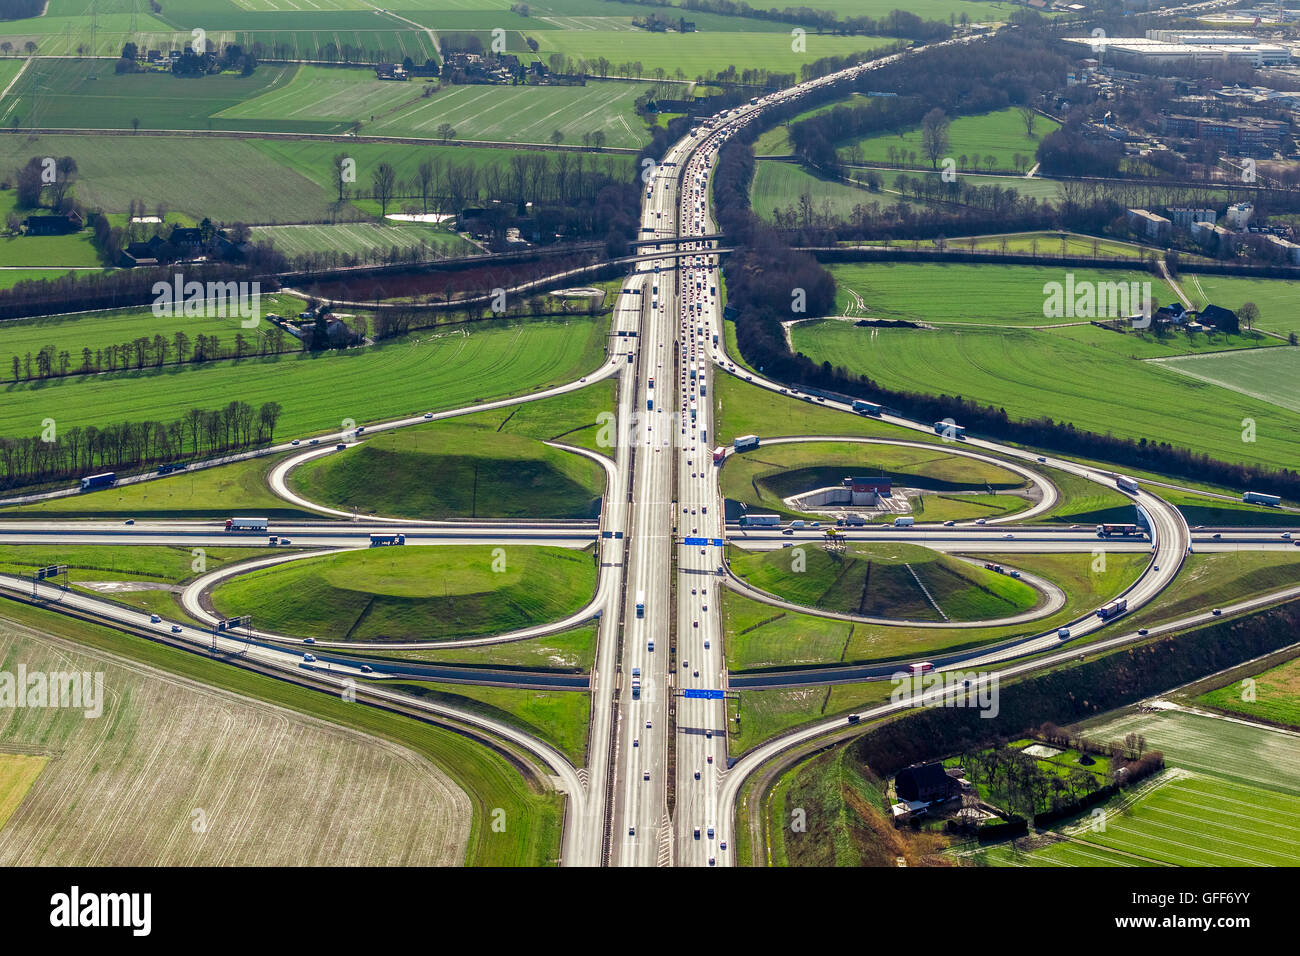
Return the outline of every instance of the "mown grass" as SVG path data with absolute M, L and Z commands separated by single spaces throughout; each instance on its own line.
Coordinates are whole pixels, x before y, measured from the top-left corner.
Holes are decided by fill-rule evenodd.
M 84 517 L 129 517 L 182 516 L 198 518 L 222 518 L 237 515 L 251 515 L 285 518 L 320 517 L 314 512 L 307 512 L 292 506 L 271 492 L 268 483 L 269 472 L 289 454 L 281 453 L 171 475 L 143 482 L 117 486 L 3 510 L 5 516 L 38 515 L 61 518 Z
M 543 691 L 510 687 L 404 680 L 400 682 L 382 682 L 386 688 L 401 691 L 424 699 L 455 706 L 507 723 L 553 745 L 577 767 L 583 767 L 586 759 L 587 731 L 590 720 L 590 695 L 584 691 Z
M 1023 582 L 919 546 L 900 543 L 850 544 L 843 553 L 815 543 L 776 551 L 749 552 L 732 546 L 728 555 L 733 572 L 756 587 L 803 606 L 866 616 L 928 621 L 944 619 L 926 596 L 923 586 L 949 620 L 962 621 L 990 619 L 1022 613 L 1039 603 L 1038 591 Z
M 340 509 L 359 509 L 362 513 L 426 519 L 469 518 L 582 518 L 598 516 L 605 475 L 603 468 L 589 459 L 548 446 L 535 439 L 499 432 L 488 424 L 452 419 L 374 435 L 340 454 L 317 458 L 291 472 L 292 489 L 310 500 Z
M 730 593 L 723 595 L 723 614 L 728 668 L 733 672 L 807 664 L 861 663 L 929 656 L 1045 631 L 1097 607 L 1131 584 L 1149 557 L 1144 553 L 1123 553 L 1105 554 L 1104 567 L 1098 567 L 1093 555 L 1066 553 L 979 555 L 980 563 L 989 562 L 1036 573 L 1061 588 L 1067 597 L 1066 606 L 1054 614 L 1025 625 L 997 627 L 945 628 L 861 625 L 784 610 Z
M 252 614 L 260 629 L 304 637 L 365 642 L 429 641 L 501 633 L 555 620 L 577 611 L 592 598 L 597 576 L 590 552 L 550 547 L 501 547 L 448 545 L 429 547 L 393 547 L 346 552 L 255 571 L 222 583 L 211 593 L 214 606 L 224 615 Z
M 1300 729 L 1300 658 L 1295 658 L 1252 677 L 1202 694 L 1195 699 L 1196 703 L 1251 719 L 1292 728 Z
M 254 406 L 273 400 L 284 408 L 275 433 L 277 438 L 338 429 L 346 418 L 358 424 L 426 411 L 460 407 L 570 381 L 600 365 L 604 352 L 605 319 L 572 317 L 563 319 L 483 324 L 468 332 L 461 329 L 409 335 L 377 346 L 323 354 L 294 354 L 192 367 L 73 377 L 5 388 L 0 414 L 0 436 L 31 434 L 45 417 L 53 417 L 61 427 L 103 425 L 128 419 L 174 421 L 191 408 L 222 408 L 235 397 Z
M 1225 460 L 1283 467 L 1300 460 L 1300 438 L 1293 413 L 1269 403 L 1188 378 L 1143 358 L 1183 353 L 1186 341 L 1182 335 L 1168 342 L 1086 326 L 1047 330 L 979 329 L 940 332 L 905 329 L 862 330 L 844 321 L 801 324 L 793 329 L 794 346 L 815 361 L 829 361 L 852 372 L 868 375 L 886 388 L 902 391 L 953 395 L 1006 409 L 1011 420 L 1028 420 L 1045 416 L 1073 424 L 1077 428 L 1125 438 L 1165 441 Z M 1242 420 L 1257 421 L 1256 442 L 1242 443 Z M 1210 350 L 1216 343 L 1205 340 L 1194 347 Z

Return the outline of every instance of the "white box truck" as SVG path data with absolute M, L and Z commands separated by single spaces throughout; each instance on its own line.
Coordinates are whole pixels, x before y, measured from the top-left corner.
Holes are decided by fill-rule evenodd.
M 898 528 L 915 526 L 915 519 L 911 516 L 903 516 L 894 518 L 893 526 Z

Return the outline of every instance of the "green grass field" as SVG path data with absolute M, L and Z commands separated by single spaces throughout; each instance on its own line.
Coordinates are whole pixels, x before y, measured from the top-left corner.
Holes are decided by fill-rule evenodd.
M 728 552 L 731 569 L 749 584 L 797 604 L 825 610 L 866 616 L 925 621 L 965 621 L 990 619 L 1023 613 L 1039 603 L 1039 593 L 1026 583 L 920 546 L 899 543 L 854 544 L 839 552 L 816 544 L 774 551 L 750 552 L 733 546 Z
M 73 590 L 100 597 L 176 620 L 189 619 L 178 600 L 181 585 L 206 572 L 274 553 L 271 549 L 253 547 L 201 548 L 162 546 L 127 547 L 75 545 L 63 547 L 0 546 L 0 573 L 28 577 L 37 568 L 57 563 L 66 564 L 69 572 L 54 583 L 61 587 L 68 583 Z
M 886 191 L 874 192 L 837 181 L 819 178 L 792 162 L 764 161 L 756 164 L 756 169 L 750 192 L 751 206 L 755 213 L 766 220 L 772 221 L 774 209 L 786 210 L 790 207 L 798 209 L 802 196 L 809 195 L 814 211 L 820 215 L 828 208 L 832 217 L 843 219 L 851 215 L 855 206 L 869 206 L 874 203 L 882 207 L 889 206 L 900 200 L 898 195 Z
M 1039 465 L 1036 469 L 1055 484 L 1060 495 L 1059 503 L 1037 520 L 1056 523 L 1089 525 L 1104 522 L 1130 523 L 1134 520 L 1135 508 L 1132 499 L 1115 489 L 1057 469 Z M 1160 493 L 1164 496 L 1165 490 L 1161 489 Z
M 1239 501 L 1227 501 L 1185 491 L 1161 488 L 1158 493 L 1182 512 L 1190 526 L 1232 526 L 1289 528 L 1300 526 L 1300 521 L 1295 514 L 1275 508 L 1249 504 Z
M 415 251 L 423 258 L 439 255 L 472 255 L 479 249 L 456 234 L 424 225 L 392 225 L 384 223 L 344 223 L 333 225 L 294 225 L 253 227 L 251 237 L 254 242 L 271 241 L 280 252 L 290 257 L 334 251 L 363 258 L 370 255 L 386 255 L 394 248 L 406 251 Z
M 1165 367 L 1196 380 L 1229 389 L 1240 394 L 1279 406 L 1292 412 L 1300 413 L 1300 349 L 1288 348 L 1207 355 L 1167 360 L 1160 363 Z
M 60 518 L 83 517 L 185 517 L 217 519 L 239 514 L 283 518 L 319 517 L 315 512 L 303 512 L 272 493 L 268 485 L 269 471 L 287 456 L 276 454 L 194 471 L 182 472 L 146 482 L 118 486 L 3 510 L 6 516 L 37 515 Z
M 837 286 L 836 307 L 839 314 L 876 319 L 899 320 L 943 325 L 1046 326 L 1074 322 L 1087 324 L 1087 318 L 1045 316 L 1048 300 L 1043 288 L 1050 283 L 1065 284 L 1067 270 L 1057 266 L 1023 266 L 954 264 L 934 263 L 892 263 L 844 264 L 831 267 Z M 1084 283 L 1150 283 L 1151 295 L 1157 303 L 1173 300 L 1173 291 L 1162 281 L 1145 272 L 1110 270 L 1071 270 L 1077 289 Z
M 1003 627 L 942 628 L 860 625 L 784 610 L 733 594 L 724 594 L 723 607 L 728 669 L 738 671 L 806 664 L 825 664 L 910 659 L 1046 631 L 1099 606 L 1131 584 L 1145 564 L 1148 555 L 1137 553 L 1108 554 L 1103 569 L 1095 570 L 1091 554 L 1016 554 L 980 554 L 977 559 L 1035 573 L 1059 586 L 1066 593 L 1067 605 L 1055 614 L 1027 625 Z
M 1135 359 L 1181 354 L 1189 347 L 1211 350 L 1216 344 L 1177 336 L 1164 340 L 1084 326 L 1046 330 L 982 329 L 940 332 L 904 329 L 863 330 L 841 320 L 797 325 L 792 332 L 795 348 L 818 362 L 825 360 L 871 377 L 887 388 L 925 393 L 941 392 L 1004 408 L 1012 419 L 1047 416 L 1083 429 L 1135 439 L 1166 441 L 1229 461 L 1286 467 L 1300 459 L 1300 437 L 1295 413 L 1263 401 L 1187 378 L 1159 364 Z M 1257 442 L 1242 443 L 1242 423 L 1247 417 L 1257 421 Z
M 446 771 L 468 796 L 473 814 L 465 860 L 471 866 L 525 866 L 554 865 L 558 856 L 564 799 L 551 790 L 542 791 L 525 781 L 512 761 L 453 729 L 398 716 L 355 704 L 187 652 L 131 637 L 111 629 L 77 621 L 50 611 L 5 604 L 5 619 L 26 628 L 72 640 L 96 652 L 111 654 L 131 662 L 300 713 L 378 737 L 411 750 Z M 493 830 L 491 814 L 497 807 L 505 811 L 508 827 Z M 81 804 L 63 799 L 64 808 Z M 169 713 L 161 708 L 143 713 Z M 85 728 L 91 722 L 78 720 L 77 724 Z M 138 795 L 138 788 L 130 787 L 127 792 Z M 422 805 L 429 808 L 427 792 Z M 157 777 L 148 786 L 157 787 Z
M 373 125 L 363 126 L 363 134 L 439 138 L 438 126 L 450 122 L 457 139 L 550 144 L 552 132 L 559 129 L 568 145 L 583 144 L 585 135 L 601 131 L 606 135 L 605 146 L 638 149 L 649 139 L 644 122 L 634 113 L 633 101 L 646 90 L 641 84 L 617 82 L 594 82 L 582 87 L 454 86 L 445 88 L 427 99 L 419 98 L 418 89 L 411 92 L 412 101 L 382 114 L 375 108 Z M 406 85 L 380 82 L 384 86 Z
M 1239 551 L 1212 553 L 1201 552 L 1187 556 L 1182 570 L 1155 602 L 1123 618 L 1126 626 L 1135 627 L 1175 619 L 1292 586 L 1300 579 L 1300 554 L 1289 551 Z
M 261 629 L 295 636 L 364 642 L 429 641 L 501 633 L 558 619 L 577 611 L 592 598 L 597 573 L 589 552 L 547 547 L 492 547 L 450 545 L 352 551 L 255 571 L 220 584 L 212 593 L 213 604 L 222 614 L 252 614 Z
M 926 435 L 867 417 L 849 415 L 759 388 L 731 375 L 716 375 L 714 381 L 715 440 L 719 443 L 730 443 L 737 436 L 754 433 L 764 437 L 811 435 L 877 437 L 921 441 L 930 441 Z M 936 435 L 933 442 L 938 446 L 940 441 Z
M 1250 719 L 1300 730 L 1300 658 L 1295 658 L 1245 680 L 1232 683 L 1195 697 L 1195 703 Z
M 1161 251 L 1140 244 L 1068 232 L 1022 232 L 945 238 L 946 248 L 959 251 L 991 251 L 1024 254 L 1035 256 L 1063 256 L 1127 258 L 1143 261 L 1153 252 Z M 936 240 L 918 240 L 890 241 L 892 247 L 914 250 L 936 249 Z M 1153 295 L 1158 299 L 1173 292 L 1162 282 L 1145 273 L 1143 278 L 1153 282 Z M 970 177 L 991 182 L 1009 182 L 1006 178 L 988 177 Z M 884 245 L 884 240 L 876 240 L 866 245 Z M 1035 180 L 1022 182 L 1044 183 L 1051 181 Z M 996 264 L 981 268 L 997 269 Z M 836 267 L 852 269 L 851 265 Z
M 294 490 L 310 500 L 341 509 L 363 508 L 367 514 L 430 519 L 469 518 L 584 518 L 598 516 L 605 474 L 600 465 L 586 458 L 547 446 L 536 439 L 497 431 L 493 426 L 454 419 L 376 435 L 343 453 L 319 458 L 293 471 L 291 481 Z
M 334 197 L 322 172 L 323 185 L 258 149 L 256 141 L 220 138 L 203 139 L 142 134 L 117 136 L 52 135 L 39 137 L 34 143 L 21 136 L 0 136 L 0 168 L 18 168 L 33 156 L 72 156 L 80 167 L 74 193 L 84 204 L 111 212 L 125 213 L 131 200 L 143 199 L 151 213 L 159 206 L 195 217 L 230 222 L 270 223 L 328 219 Z M 314 144 L 325 172 L 331 147 L 338 153 L 337 144 Z
M 795 52 L 788 30 L 784 33 L 762 31 L 744 32 L 738 31 L 656 34 L 641 31 L 553 30 L 537 32 L 535 36 L 543 61 L 553 51 L 575 59 L 582 57 L 592 64 L 603 56 L 616 65 L 639 62 L 640 70 L 632 75 L 651 76 L 661 67 L 672 77 L 679 68 L 691 79 L 722 71 L 733 65 L 737 71 L 757 68 L 786 73 L 798 73 L 801 66 L 824 57 L 866 52 L 888 46 L 893 40 L 876 37 L 852 37 L 810 34 L 806 36 L 806 50 Z
M 587 728 L 590 721 L 590 695 L 582 691 L 542 691 L 509 687 L 418 681 L 383 681 L 384 688 L 410 693 L 415 696 L 466 709 L 490 718 L 501 720 L 550 743 L 563 753 L 577 767 L 585 766 L 586 759 Z
M 598 625 L 590 623 L 577 626 L 561 632 L 520 641 L 451 648 L 383 649 L 349 649 L 348 657 L 390 661 L 411 661 L 462 664 L 493 667 L 513 667 L 537 670 L 553 670 L 566 673 L 589 673 L 594 659 Z
M 63 428 L 146 418 L 174 421 L 191 408 L 225 406 L 235 394 L 255 407 L 266 401 L 279 401 L 284 411 L 276 432 L 279 439 L 337 428 L 348 417 L 360 424 L 430 410 L 452 408 L 570 381 L 598 366 L 603 357 L 605 321 L 573 316 L 567 320 L 509 321 L 476 326 L 471 333 L 461 329 L 411 335 L 379 346 L 313 356 L 296 354 L 193 367 L 60 379 L 40 385 L 7 386 L 0 414 L 0 436 L 33 433 L 43 417 L 53 417 Z
M 1001 111 L 970 116 L 951 116 L 949 131 L 950 147 L 944 155 L 958 162 L 958 172 L 978 172 L 972 161 L 978 157 L 981 162 L 980 169 L 991 170 L 984 158 L 990 155 L 996 160 L 993 169 L 1005 172 L 1014 172 L 1013 156 L 1017 153 L 1028 159 L 1028 166 L 1034 165 L 1034 155 L 1041 140 L 1059 125 L 1043 116 L 1037 116 L 1033 137 L 1028 136 L 1023 122 L 1015 109 L 1009 108 Z M 863 138 L 855 144 L 861 148 L 864 162 L 883 162 L 931 168 L 931 163 L 922 146 L 921 132 L 919 125 L 898 135 L 889 134 Z M 841 158 L 847 159 L 849 154 L 847 148 L 840 150 Z M 969 158 L 967 163 L 959 162 L 963 154 Z M 898 151 L 891 156 L 890 147 Z
M 183 331 L 192 341 L 200 334 L 218 336 L 224 349 L 234 350 L 235 334 L 242 334 L 254 352 L 260 351 L 262 342 L 274 326 L 261 321 L 255 329 L 243 329 L 239 316 L 156 316 L 150 307 L 82 313 L 6 321 L 4 338 L 0 340 L 0 383 L 15 382 L 12 361 L 16 356 L 20 361 L 19 381 L 26 377 L 25 356 L 51 345 L 70 354 L 70 370 L 81 368 L 84 348 L 93 352 L 130 343 L 142 337 L 152 339 L 161 334 L 169 344 L 168 362 L 174 362 L 176 354 L 173 347 L 175 333 Z M 267 293 L 260 298 L 261 313 L 296 314 L 305 306 L 303 300 L 289 294 Z M 286 349 L 300 350 L 299 341 L 286 336 Z
M 1193 305 L 1199 309 L 1210 303 L 1236 310 L 1247 301 L 1253 301 L 1258 307 L 1261 314 L 1256 327 L 1284 335 L 1293 332 L 1300 332 L 1300 310 L 1296 309 L 1295 304 L 1300 293 L 1300 282 L 1286 280 L 1254 279 L 1188 274 L 1180 280 L 1184 290 L 1193 300 Z

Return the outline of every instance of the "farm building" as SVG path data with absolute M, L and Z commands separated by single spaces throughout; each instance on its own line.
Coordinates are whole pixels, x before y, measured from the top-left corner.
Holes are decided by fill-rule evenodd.
M 915 764 L 900 770 L 895 777 L 895 792 L 901 801 L 930 803 L 941 802 L 959 796 L 961 792 L 961 782 L 958 776 L 954 776 L 947 771 L 940 761 Z
M 85 224 L 81 215 L 74 210 L 67 211 L 67 213 L 27 217 L 22 224 L 26 227 L 26 234 L 30 236 L 45 236 L 70 234 L 81 230 Z

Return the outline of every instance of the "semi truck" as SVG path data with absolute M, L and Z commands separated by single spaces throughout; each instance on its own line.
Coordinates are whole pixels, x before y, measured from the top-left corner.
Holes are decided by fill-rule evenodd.
M 224 528 L 228 532 L 250 532 L 265 533 L 268 528 L 268 519 L 264 517 L 235 517 L 226 519 Z
M 636 596 L 636 616 L 643 619 L 645 610 L 645 594 L 644 590 L 638 590 Z
M 842 526 L 865 526 L 868 522 L 863 515 L 855 513 L 851 513 L 837 519 L 837 525 Z
M 384 534 L 372 533 L 370 536 L 370 547 L 385 546 L 405 545 L 405 538 L 404 534 Z
M 116 473 L 109 472 L 91 476 L 84 477 L 80 480 L 81 490 L 84 491 L 113 486 L 116 482 Z
M 910 516 L 901 516 L 895 518 L 893 524 L 894 527 L 912 527 L 915 523 L 914 517 Z
M 1139 537 L 1143 533 L 1141 527 L 1135 524 L 1098 524 L 1096 530 L 1097 536 L 1103 538 L 1113 536 L 1120 536 L 1124 537 L 1138 535 Z
M 167 475 L 187 468 L 188 463 L 182 462 L 180 463 L 174 463 L 164 464 L 157 466 L 157 475 Z
M 742 527 L 774 527 L 779 526 L 781 519 L 779 515 L 769 514 L 747 514 L 740 517 L 739 522 Z
M 1117 475 L 1115 482 L 1117 487 L 1121 490 L 1130 493 L 1136 493 L 1140 490 L 1140 486 L 1136 480 L 1130 477 L 1122 475 Z
M 736 452 L 741 452 L 759 447 L 760 441 L 759 436 L 755 435 L 738 436 L 733 442 L 733 447 Z
M 1103 620 L 1108 620 L 1121 615 L 1127 611 L 1127 599 L 1121 598 L 1108 605 L 1104 606 L 1096 611 L 1096 616 Z
M 855 400 L 852 404 L 852 410 L 863 415 L 870 415 L 879 417 L 882 413 L 882 406 L 875 403 L 859 400 Z
M 713 449 L 713 463 L 717 465 L 721 464 L 724 460 L 726 456 L 726 450 L 725 446 L 720 446 Z
M 1242 497 L 1243 502 L 1261 504 L 1271 506 L 1276 506 L 1280 505 L 1281 500 L 1280 496 L 1256 492 L 1245 492 Z
M 942 436 L 963 439 L 966 437 L 966 429 L 963 427 L 950 422 L 940 421 L 933 424 L 934 433 Z

